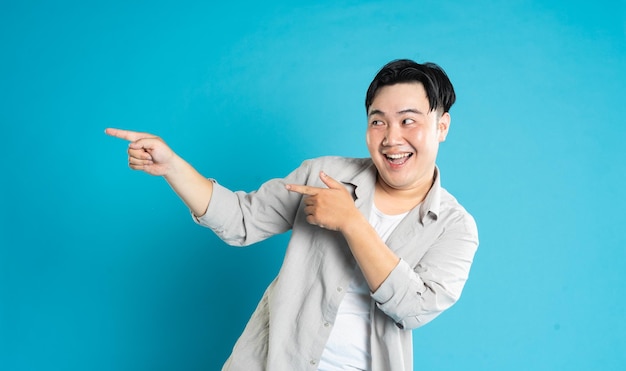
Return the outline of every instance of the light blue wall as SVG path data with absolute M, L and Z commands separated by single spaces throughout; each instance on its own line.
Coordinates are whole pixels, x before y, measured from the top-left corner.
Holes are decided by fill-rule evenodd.
M 259 2 L 109 1 L 4 1 L 0 5 L 1 228 L 0 233 L 0 370 L 216 370 L 225 359 L 264 290 L 279 268 L 287 236 L 280 236 L 244 250 L 227 247 L 208 231 L 193 224 L 186 209 L 162 180 L 127 169 L 124 142 L 104 136 L 103 128 L 113 126 L 156 133 L 205 174 L 234 189 L 253 190 L 264 180 L 286 174 L 306 158 L 328 154 L 365 157 L 363 94 L 376 71 L 387 61 L 403 57 L 437 62 L 447 70 L 458 93 L 450 135 L 439 153 L 444 185 L 477 217 L 482 242 L 462 300 L 434 322 L 414 332 L 416 370 L 616 370 L 626 368 L 626 279 L 625 188 L 626 6 L 623 1 L 357 1 Z

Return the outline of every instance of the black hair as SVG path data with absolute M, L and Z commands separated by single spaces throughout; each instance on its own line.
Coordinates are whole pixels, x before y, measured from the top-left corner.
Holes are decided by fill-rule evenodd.
M 377 74 L 371 83 L 367 91 L 365 101 L 366 114 L 378 91 L 383 87 L 400 83 L 407 83 L 418 82 L 422 84 L 424 88 L 429 101 L 430 111 L 442 109 L 443 113 L 448 112 L 451 106 L 455 103 L 456 97 L 453 86 L 444 70 L 436 64 L 428 62 L 420 64 L 408 59 L 398 59 L 390 62 L 383 67 Z

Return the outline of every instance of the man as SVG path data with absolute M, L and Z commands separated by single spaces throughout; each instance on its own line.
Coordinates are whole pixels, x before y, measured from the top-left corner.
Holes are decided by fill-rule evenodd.
M 190 209 L 196 222 L 210 228 L 228 244 L 247 245 L 291 229 L 292 233 L 281 270 L 266 291 L 225 365 L 223 370 L 359 370 L 392 371 L 413 369 L 412 330 L 427 323 L 458 300 L 467 278 L 478 243 L 475 221 L 440 184 L 440 174 L 435 164 L 439 143 L 444 141 L 451 125 L 449 110 L 455 100 L 454 89 L 444 71 L 434 64 L 419 64 L 409 60 L 396 60 L 384 66 L 373 80 L 366 94 L 367 131 L 366 136 L 370 159 L 324 157 L 306 161 L 284 179 L 274 179 L 264 183 L 255 193 L 232 192 L 201 175 L 157 137 L 149 134 L 107 128 L 107 134 L 131 141 L 128 151 L 130 168 L 163 176 Z

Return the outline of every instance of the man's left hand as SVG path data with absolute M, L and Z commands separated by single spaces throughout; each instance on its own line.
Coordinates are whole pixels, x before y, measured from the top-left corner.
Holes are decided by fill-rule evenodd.
M 320 179 L 328 188 L 315 187 L 304 185 L 289 184 L 285 187 L 290 191 L 304 195 L 305 212 L 307 222 L 329 230 L 342 231 L 344 228 L 359 212 L 355 205 L 352 197 L 348 191 L 341 183 L 320 171 Z

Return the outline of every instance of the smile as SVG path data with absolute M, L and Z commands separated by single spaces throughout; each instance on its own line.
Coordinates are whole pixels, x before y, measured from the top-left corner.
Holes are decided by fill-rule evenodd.
M 397 154 L 384 154 L 385 158 L 391 163 L 396 165 L 400 165 L 406 162 L 413 154 L 414 153 L 399 153 Z

